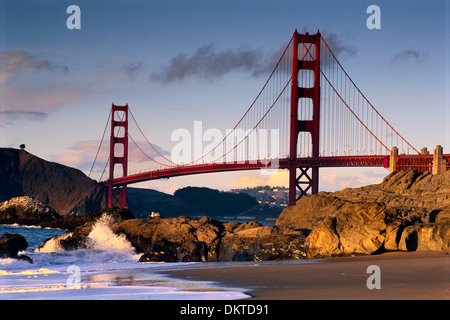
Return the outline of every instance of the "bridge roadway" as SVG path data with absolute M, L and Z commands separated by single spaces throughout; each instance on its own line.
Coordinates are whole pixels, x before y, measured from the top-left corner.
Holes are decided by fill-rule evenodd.
M 290 164 L 290 159 L 279 159 L 274 161 L 266 160 L 268 161 L 244 161 L 194 165 L 181 166 L 176 166 L 158 170 L 134 174 L 113 179 L 112 184 L 115 186 L 125 185 L 152 180 L 188 175 L 207 173 L 233 171 L 265 169 L 288 169 Z M 380 167 L 389 168 L 390 157 L 387 155 L 373 155 L 369 156 L 348 156 L 326 157 L 316 157 L 296 158 L 295 163 L 298 168 L 329 167 Z M 397 155 L 397 170 L 406 169 L 412 167 L 416 168 L 419 172 L 430 171 L 431 173 L 433 159 L 433 155 Z M 442 156 L 447 160 L 447 164 L 450 164 L 450 154 Z M 110 185 L 111 181 L 109 180 L 103 182 L 105 186 Z

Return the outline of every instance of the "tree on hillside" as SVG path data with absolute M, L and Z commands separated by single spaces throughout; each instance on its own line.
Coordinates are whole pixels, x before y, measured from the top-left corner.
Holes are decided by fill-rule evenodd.
M 24 151 L 26 147 L 26 145 L 24 144 L 22 144 L 18 147 L 23 151 Z

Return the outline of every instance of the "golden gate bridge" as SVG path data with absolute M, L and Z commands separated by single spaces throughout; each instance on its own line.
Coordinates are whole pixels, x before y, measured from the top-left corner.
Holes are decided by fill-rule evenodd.
M 442 154 L 442 148 L 438 147 L 432 155 L 424 148 L 420 152 L 397 131 L 392 126 L 368 100 L 346 72 L 318 30 L 316 34 L 299 34 L 296 30 L 261 90 L 234 127 L 226 133 L 218 143 L 196 159 L 183 163 L 177 163 L 148 140 L 142 131 L 128 104 L 124 106 L 112 105 L 109 116 L 96 158 L 105 139 L 105 134 L 110 128 L 109 155 L 104 172 L 109 163 L 109 178 L 102 182 L 108 189 L 108 205 L 126 207 L 126 195 L 127 185 L 150 180 L 205 173 L 245 170 L 268 169 L 289 169 L 289 205 L 309 193 L 316 194 L 319 189 L 319 167 L 385 167 L 392 171 L 414 168 L 419 172 L 439 173 L 448 170 L 450 154 Z M 129 147 L 141 158 L 147 159 L 145 172 L 129 173 L 128 163 L 133 161 L 129 151 Z M 131 134 L 133 126 L 135 133 Z

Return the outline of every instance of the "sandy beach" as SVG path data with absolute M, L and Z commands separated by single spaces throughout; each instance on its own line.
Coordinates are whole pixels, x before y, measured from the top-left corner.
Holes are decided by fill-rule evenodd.
M 448 254 L 425 252 L 399 252 L 372 256 L 344 257 L 322 260 L 314 260 L 315 263 L 257 266 L 248 265 L 244 266 L 208 268 L 163 272 L 169 276 L 189 280 L 215 281 L 218 285 L 235 288 L 244 288 L 246 293 L 253 297 L 250 299 L 273 300 L 331 299 L 450 299 L 450 258 Z M 379 267 L 378 272 L 367 268 L 373 265 Z M 379 288 L 368 289 L 368 281 L 370 287 L 379 284 Z M 377 272 L 379 276 L 376 280 Z

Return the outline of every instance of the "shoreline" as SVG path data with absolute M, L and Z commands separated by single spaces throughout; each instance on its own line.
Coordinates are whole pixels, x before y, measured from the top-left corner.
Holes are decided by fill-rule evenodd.
M 253 265 L 249 264 L 241 266 L 223 267 L 162 271 L 160 273 L 176 279 L 195 281 L 213 281 L 224 290 L 240 288 L 254 300 L 299 300 L 308 299 L 317 300 L 350 299 L 365 300 L 369 299 L 450 300 L 450 256 L 444 253 L 434 252 L 390 252 L 379 255 L 329 258 L 325 259 L 312 259 L 310 263 L 295 263 L 289 264 Z M 379 266 L 379 279 L 380 289 L 368 289 L 367 282 L 372 283 L 376 273 L 367 268 L 372 265 Z

